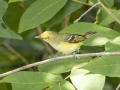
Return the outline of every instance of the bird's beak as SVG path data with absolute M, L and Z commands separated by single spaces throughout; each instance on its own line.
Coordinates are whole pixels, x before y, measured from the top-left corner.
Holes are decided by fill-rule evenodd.
M 43 39 L 42 38 L 39 34 L 39 36 L 35 36 L 35 38 Z

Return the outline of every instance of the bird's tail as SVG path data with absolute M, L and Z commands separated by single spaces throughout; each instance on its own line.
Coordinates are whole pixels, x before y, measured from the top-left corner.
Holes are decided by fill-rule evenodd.
M 93 32 L 91 31 L 86 33 L 85 32 L 84 37 L 88 38 L 94 34 L 96 34 L 96 32 Z

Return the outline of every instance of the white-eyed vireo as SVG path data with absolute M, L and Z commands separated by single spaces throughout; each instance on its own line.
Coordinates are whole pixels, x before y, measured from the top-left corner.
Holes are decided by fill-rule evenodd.
M 64 54 L 64 55 L 72 53 L 80 49 L 81 44 L 82 46 L 82 41 L 83 41 L 88 38 L 92 35 L 96 33 L 97 32 L 91 32 L 91 31 L 84 34 L 85 35 L 75 34 L 63 33 L 65 34 L 61 33 L 59 33 L 52 31 L 46 31 L 44 32 L 40 35 L 35 37 L 35 38 L 39 38 L 42 39 L 48 43 L 55 49 L 59 52 L 63 52 L 61 53 Z

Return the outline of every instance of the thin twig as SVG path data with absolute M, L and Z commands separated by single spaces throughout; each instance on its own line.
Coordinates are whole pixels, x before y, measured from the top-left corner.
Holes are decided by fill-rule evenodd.
M 63 79 L 66 80 L 71 77 L 69 76 L 71 75 L 68 75 L 68 76 Z
M 42 28 L 39 26 L 37 28 L 39 34 L 42 34 L 43 32 Z
M 100 3 L 97 3 L 95 4 L 84 13 L 77 19 L 72 23 L 76 23 L 84 16 L 91 10 L 99 4 Z
M 29 64 L 29 63 L 25 57 L 24 57 L 18 52 L 14 49 L 8 44 L 5 42 L 1 43 L 10 51 L 22 60 L 26 65 Z M 34 70 L 31 68 L 29 68 L 29 70 Z
M 26 8 L 23 3 L 19 2 L 17 4 L 24 10 L 26 10 Z
M 72 1 L 80 3 L 86 5 L 91 6 L 91 4 L 86 3 L 79 0 L 72 0 Z
M 98 1 L 98 2 L 106 11 L 106 13 L 107 11 L 109 15 L 110 14 L 115 20 L 116 21 L 120 24 L 120 20 L 117 18 L 116 17 L 108 8 L 106 8 L 104 4 L 99 0 Z
M 38 62 L 26 65 L 21 67 L 7 72 L 2 74 L 0 74 L 0 77 L 4 77 L 8 75 L 12 74 L 19 71 L 29 68 L 43 64 L 54 61 L 54 58 L 50 58 L 52 59 L 49 59 Z M 76 57 L 79 58 L 87 57 L 92 56 L 120 56 L 120 52 L 102 52 L 98 53 L 94 53 L 82 54 L 76 54 Z M 67 56 L 63 56 L 57 57 L 57 60 L 63 60 L 64 59 L 73 58 L 73 55 L 69 55 Z
M 13 53 L 22 60 L 25 64 L 29 64 L 27 60 L 19 53 L 8 44 L 5 42 L 1 43 L 10 51 Z
M 62 24 L 61 30 L 68 26 L 70 18 L 70 15 L 68 15 L 64 20 L 64 22 Z
M 116 90 L 120 90 L 120 82 L 119 84 L 116 89 Z

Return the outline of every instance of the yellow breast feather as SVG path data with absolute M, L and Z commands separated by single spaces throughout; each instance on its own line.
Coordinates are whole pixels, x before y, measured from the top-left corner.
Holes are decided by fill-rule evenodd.
M 61 42 L 61 43 L 57 45 L 51 44 L 50 45 L 55 49 L 58 51 L 63 53 L 64 54 L 69 54 L 74 52 L 80 49 L 80 46 L 83 44 L 81 42 L 77 43 L 71 43 L 65 42 Z

